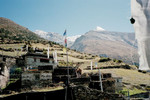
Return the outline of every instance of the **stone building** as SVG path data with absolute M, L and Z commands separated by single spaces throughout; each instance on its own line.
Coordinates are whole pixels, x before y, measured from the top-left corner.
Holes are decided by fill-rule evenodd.
M 57 67 L 57 65 L 54 61 L 54 59 L 52 55 L 49 56 L 49 58 L 47 58 L 47 55 L 36 53 L 28 53 L 25 55 L 23 55 L 24 61 L 24 63 L 26 70 L 39 69 L 52 70 L 52 69 Z
M 23 59 L 20 61 L 23 62 L 24 60 L 24 72 L 22 74 L 22 86 L 25 87 L 36 87 L 49 86 L 52 82 L 52 74 L 53 70 L 57 67 L 57 63 L 55 63 L 55 62 L 52 55 L 49 56 L 49 58 L 47 58 L 47 55 L 35 53 L 28 53 L 25 55 L 23 55 Z
M 112 77 L 112 74 L 110 73 L 102 73 L 101 76 L 102 80 L 103 90 L 106 92 L 115 93 L 117 91 L 122 90 L 122 78 L 120 77 L 114 77 L 116 78 Z M 90 82 L 89 87 L 92 88 L 96 89 L 101 90 L 100 84 L 101 82 L 99 79 L 99 75 L 97 72 L 96 74 L 89 76 L 91 77 L 91 81 Z
M 54 68 L 53 75 L 53 82 L 55 83 L 64 82 L 62 83 L 67 84 L 68 80 L 68 77 L 70 81 L 71 78 L 77 78 L 76 69 L 77 68 L 73 67 L 69 66 L 69 67 L 64 66 L 61 66 L 57 67 L 55 70 Z
M 34 87 L 38 87 L 49 86 L 52 82 L 52 72 L 50 71 L 34 71 L 36 72 L 30 71 L 26 71 L 22 73 L 22 87 L 32 87 L 30 88 Z
M 10 69 L 14 64 L 15 66 L 15 58 L 10 56 L 2 55 L 0 55 L 0 88 L 4 88 L 6 86 L 9 81 L 10 73 Z

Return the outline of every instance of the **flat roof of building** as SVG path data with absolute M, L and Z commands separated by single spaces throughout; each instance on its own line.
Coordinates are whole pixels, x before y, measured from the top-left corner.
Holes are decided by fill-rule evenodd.
M 47 55 L 46 54 L 34 53 L 28 53 L 22 56 L 30 56 L 41 57 L 45 57 L 46 59 Z M 53 55 L 49 55 L 49 58 L 53 58 Z

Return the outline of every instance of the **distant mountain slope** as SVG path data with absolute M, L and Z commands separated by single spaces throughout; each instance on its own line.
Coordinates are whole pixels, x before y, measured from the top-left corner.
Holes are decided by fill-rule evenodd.
M 64 37 L 61 35 L 57 33 L 53 32 L 47 32 L 40 30 L 36 30 L 35 33 L 39 36 L 47 40 L 49 40 L 63 45 L 64 43 Z M 72 46 L 72 45 L 77 38 L 81 36 L 82 35 L 77 35 L 75 36 L 67 37 L 68 41 L 67 40 L 68 46 L 68 47 Z
M 47 40 L 54 41 L 54 42 L 62 44 L 63 42 L 63 36 L 57 33 L 51 32 L 47 32 L 40 30 L 36 30 L 34 33 L 43 38 Z
M 24 27 L 20 25 L 19 25 L 12 21 L 6 18 L 0 17 L 0 40 L 4 42 L 22 41 L 26 40 L 24 41 L 33 40 L 43 40 L 43 39 L 39 37 L 39 36 L 32 32 L 33 31 L 27 30 L 29 29 Z
M 135 41 L 135 34 L 133 33 L 126 33 L 118 32 L 102 31 L 96 31 L 93 30 L 88 32 L 84 35 L 83 35 L 77 39 L 71 47 L 71 48 L 81 52 L 89 53 L 103 56 L 107 56 L 112 58 L 121 59 L 125 61 L 130 63 L 136 61 L 134 62 L 138 63 L 137 46 L 137 43 Z

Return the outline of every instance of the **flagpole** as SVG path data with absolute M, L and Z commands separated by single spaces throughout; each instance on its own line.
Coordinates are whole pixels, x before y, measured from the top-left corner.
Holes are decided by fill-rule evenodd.
M 69 86 L 69 71 L 68 60 L 68 56 L 67 43 L 67 34 L 66 29 L 63 35 L 65 38 L 65 42 L 64 40 L 66 51 L 66 58 L 67 62 L 66 60 L 67 73 L 68 78 L 67 79 L 67 86 Z
M 68 51 L 66 47 L 66 51 L 67 61 L 67 68 L 68 80 L 68 84 L 67 84 L 69 87 L 69 72 L 68 59 Z
M 67 59 L 66 57 L 67 63 L 67 68 L 68 80 L 67 84 L 69 87 L 69 82 L 70 84 L 69 79 L 69 71 L 68 60 L 68 56 L 67 43 L 67 33 L 65 39 L 66 37 L 65 41 L 66 51 L 66 55 Z
M 66 58 L 67 62 L 66 60 L 67 73 L 67 80 L 66 87 L 65 100 L 68 100 L 68 96 L 69 86 L 70 81 L 69 83 L 69 72 L 68 59 L 68 55 L 67 44 L 67 40 L 66 29 L 63 35 L 65 38 L 64 39 L 66 40 L 64 40 L 66 51 Z

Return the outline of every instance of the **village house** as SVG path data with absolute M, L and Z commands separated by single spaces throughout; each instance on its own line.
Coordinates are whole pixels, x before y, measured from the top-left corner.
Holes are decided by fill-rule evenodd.
M 89 86 L 91 88 L 97 89 L 101 90 L 100 84 L 102 81 L 103 89 L 106 93 L 107 92 L 114 93 L 122 90 L 122 78 L 120 77 L 112 77 L 112 74 L 110 73 L 102 73 L 101 76 L 102 80 L 100 82 L 99 78 L 99 74 L 97 73 L 95 74 L 90 76 L 91 78 L 91 80 Z
M 22 81 L 22 86 L 25 87 L 36 87 L 49 86 L 52 82 L 52 74 L 53 70 L 57 67 L 57 64 L 53 57 L 53 55 L 49 55 L 49 59 L 47 56 L 47 55 L 36 53 L 27 53 L 27 54 L 22 56 L 23 58 L 24 59 L 20 60 L 22 64 L 24 61 L 24 72 L 23 72 L 21 77 Z

